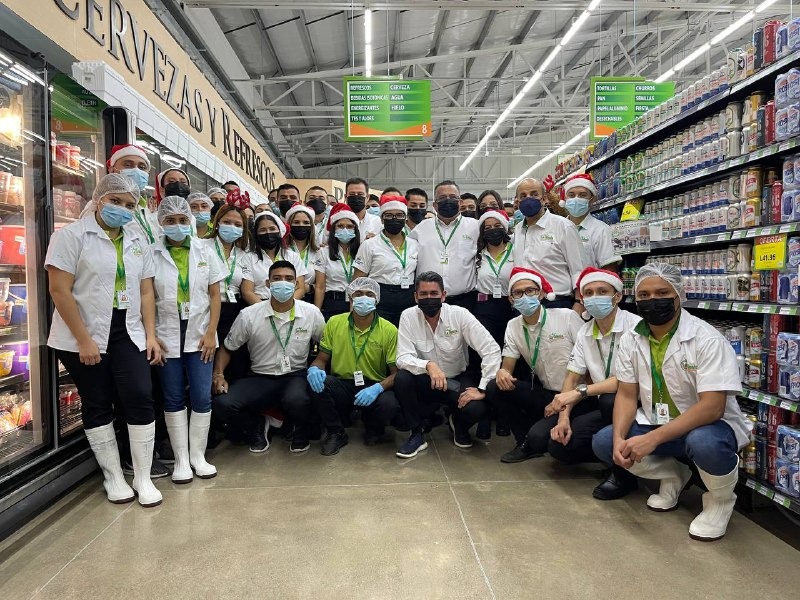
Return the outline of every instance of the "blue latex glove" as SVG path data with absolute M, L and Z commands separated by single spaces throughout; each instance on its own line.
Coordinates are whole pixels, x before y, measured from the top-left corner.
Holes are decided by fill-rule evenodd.
M 311 366 L 307 372 L 307 380 L 312 390 L 316 393 L 320 393 L 323 391 L 326 378 L 326 373 L 321 369 L 315 366 Z
M 356 394 L 354 404 L 357 406 L 363 407 L 370 406 L 378 397 L 384 391 L 380 383 L 376 383 L 371 386 L 360 391 Z

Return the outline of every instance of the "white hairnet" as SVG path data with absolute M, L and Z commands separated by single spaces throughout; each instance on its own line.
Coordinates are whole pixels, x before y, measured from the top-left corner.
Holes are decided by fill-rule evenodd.
M 92 200 L 96 203 L 108 194 L 130 194 L 136 202 L 139 200 L 140 190 L 130 177 L 117 173 L 110 173 L 102 177 L 98 182 L 92 194 Z
M 678 267 L 667 263 L 657 262 L 646 264 L 640 268 L 636 276 L 635 281 L 634 290 L 638 290 L 640 283 L 645 279 L 653 277 L 660 277 L 670 284 L 675 291 L 682 303 L 686 300 L 686 296 L 682 276 Z
M 192 217 L 192 214 L 187 200 L 178 196 L 168 196 L 162 200 L 158 207 L 158 221 L 160 225 L 166 217 L 172 215 L 186 215 L 191 221 Z
M 227 192 L 222 188 L 218 187 L 213 187 L 208 190 L 207 195 L 210 196 L 214 194 L 221 194 L 227 196 Z
M 205 205 L 209 208 L 213 208 L 213 202 L 205 193 L 201 192 L 194 192 L 190 193 L 186 200 L 189 204 L 190 202 L 199 200 L 203 201 Z
M 348 298 L 351 298 L 353 293 L 360 291 L 366 291 L 373 292 L 376 299 L 376 303 L 380 303 L 380 286 L 376 281 L 368 277 L 360 277 L 353 280 L 347 287 L 347 294 Z

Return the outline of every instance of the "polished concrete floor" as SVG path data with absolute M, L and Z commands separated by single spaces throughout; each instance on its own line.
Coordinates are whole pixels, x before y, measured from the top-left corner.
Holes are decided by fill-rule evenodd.
M 547 457 L 515 465 L 500 464 L 499 456 L 511 447 L 509 438 L 498 438 L 467 451 L 454 448 L 442 426 L 434 432 L 428 450 L 407 462 L 394 457 L 394 444 L 365 449 L 354 431 L 350 444 L 337 457 L 320 457 L 317 444 L 305 455 L 290 455 L 287 443 L 277 440 L 266 454 L 254 455 L 225 443 L 209 454 L 221 473 L 216 479 L 178 486 L 163 478 L 158 484 L 165 497 L 161 507 L 146 510 L 135 504 L 116 506 L 105 501 L 98 476 L 90 479 L 0 545 L 0 599 L 42 598 L 91 600 L 180 598 L 341 599 L 572 599 L 679 598 L 684 599 L 797 598 L 800 553 L 739 513 L 734 515 L 726 539 L 710 544 L 691 541 L 686 531 L 701 502 L 696 489 L 686 493 L 676 512 L 659 514 L 646 510 L 644 490 L 610 504 L 594 501 L 590 494 L 599 477 L 599 467 L 564 468 Z

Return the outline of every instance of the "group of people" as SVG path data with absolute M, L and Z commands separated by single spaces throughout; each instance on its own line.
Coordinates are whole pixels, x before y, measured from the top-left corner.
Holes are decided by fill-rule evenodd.
M 500 459 L 515 464 L 546 454 L 566 463 L 603 461 L 611 472 L 592 494 L 600 500 L 619 499 L 637 487 L 637 477 L 659 481 L 659 491 L 646 502 L 655 511 L 673 510 L 695 469 L 705 488 L 703 512 L 690 525 L 690 536 L 706 541 L 723 537 L 734 506 L 739 450 L 749 441 L 749 422 L 738 408 L 739 376 L 733 349 L 714 328 L 680 308 L 685 297 L 678 269 L 658 262 L 641 268 L 635 282 L 636 315 L 621 308 L 623 287 L 608 228 L 588 213 L 597 191 L 589 175 L 567 180 L 560 204 L 538 179 L 522 180 L 509 207 L 491 190 L 471 199 L 452 181 L 443 181 L 433 189 L 432 219 L 425 190 L 385 190 L 374 212 L 367 182 L 357 177 L 346 182 L 346 202 L 331 202 L 326 190 L 312 186 L 301 201 L 299 189 L 286 183 L 264 200 L 252 200 L 232 182 L 204 193 L 193 191 L 187 173 L 172 168 L 156 176 L 157 210 L 151 211 L 142 193 L 150 168 L 146 153 L 134 145 L 116 147 L 81 219 L 54 233 L 45 260 L 55 311 L 49 341 L 80 392 L 86 435 L 103 473 L 108 500 L 156 506 L 163 498 L 150 479 L 162 475 L 154 458 L 158 422 L 163 419 L 174 463 L 171 475 L 176 484 L 217 475 L 204 455 L 219 433 L 257 453 L 268 449 L 273 431 L 280 428 L 295 453 L 305 452 L 319 438 L 321 455 L 336 455 L 348 444 L 353 415 L 360 414 L 366 446 L 380 445 L 389 427 L 409 434 L 395 455 L 408 460 L 427 448 L 425 433 L 446 422 L 456 447 L 467 449 L 491 437 L 513 435 L 516 445 Z M 132 487 L 125 481 L 120 452 L 131 461 Z

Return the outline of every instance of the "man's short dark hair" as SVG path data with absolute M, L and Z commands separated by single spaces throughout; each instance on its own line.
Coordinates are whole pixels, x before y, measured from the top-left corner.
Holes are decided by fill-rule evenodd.
M 428 194 L 424 189 L 420 188 L 411 188 L 406 191 L 405 196 L 406 200 L 409 201 L 409 196 L 414 195 L 421 196 L 425 198 L 426 202 L 428 201 Z
M 374 194 L 370 194 L 369 197 L 369 201 L 374 201 L 379 202 L 380 200 L 380 198 L 376 195 Z
M 268 195 L 270 195 L 274 193 L 277 194 L 278 190 L 278 188 L 272 188 L 268 193 Z
M 467 192 L 464 193 L 460 195 L 461 200 L 473 200 L 477 203 L 478 199 L 474 194 Z
M 299 197 L 299 188 L 293 184 L 289 183 L 285 183 L 281 185 L 276 189 L 279 195 L 281 191 L 289 189 L 293 189 L 297 192 Z
M 307 193 L 314 190 L 320 191 L 326 194 L 326 196 L 328 195 L 327 190 L 319 186 L 313 186 L 309 188 L 306 193 Z
M 454 181 L 450 180 L 444 180 L 435 185 L 434 190 L 434 197 L 435 197 L 437 189 L 444 186 L 453 186 L 458 190 L 460 191 L 458 185 Z
M 296 275 L 296 270 L 294 266 L 291 262 L 284 260 L 278 260 L 272 264 L 269 268 L 268 273 L 268 277 L 271 277 L 273 271 L 279 269 L 284 268 L 289 269 Z
M 236 181 L 230 180 L 228 181 L 226 181 L 223 185 L 223 187 L 229 185 L 233 185 L 237 187 L 239 187 L 239 185 Z
M 441 291 L 444 292 L 444 286 L 443 279 L 441 275 L 433 271 L 426 271 L 417 276 L 415 282 L 415 291 L 418 290 L 421 283 L 427 283 L 429 282 L 438 284 Z
M 397 188 L 392 186 L 389 186 L 382 191 L 382 195 L 388 194 L 392 194 L 402 195 L 401 191 Z
M 367 193 L 369 193 L 369 185 L 365 179 L 358 177 L 354 177 L 348 179 L 345 184 L 345 190 L 351 185 L 363 185 Z

